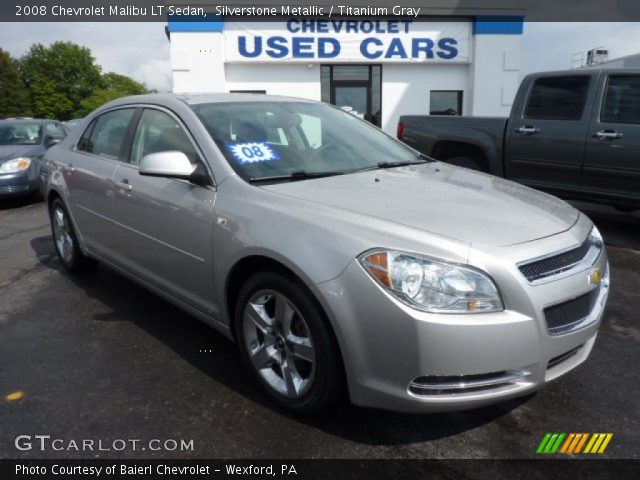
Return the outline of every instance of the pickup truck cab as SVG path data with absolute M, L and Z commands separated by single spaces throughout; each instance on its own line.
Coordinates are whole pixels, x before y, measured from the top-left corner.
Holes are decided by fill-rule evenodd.
M 479 117 L 401 116 L 398 125 L 398 138 L 425 154 L 442 161 L 483 171 L 564 197 L 611 204 L 622 210 L 640 209 L 640 69 L 586 69 L 532 74 L 525 77 L 517 93 L 509 118 Z

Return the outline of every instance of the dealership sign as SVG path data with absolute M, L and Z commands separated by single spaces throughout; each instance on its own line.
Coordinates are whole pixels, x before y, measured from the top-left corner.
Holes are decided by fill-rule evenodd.
M 311 62 L 469 62 L 470 22 L 424 22 L 407 19 L 391 20 L 368 19 L 352 20 L 337 19 L 323 20 L 292 18 L 285 21 L 255 22 L 225 22 L 226 62 L 272 62 L 276 61 Z

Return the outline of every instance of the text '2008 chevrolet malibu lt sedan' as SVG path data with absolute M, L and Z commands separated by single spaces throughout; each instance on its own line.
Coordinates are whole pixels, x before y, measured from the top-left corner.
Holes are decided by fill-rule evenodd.
M 314 412 L 331 405 L 346 391 L 354 404 L 408 412 L 424 412 L 466 409 L 530 393 L 583 362 L 592 349 L 608 295 L 609 271 L 603 239 L 589 219 L 562 201 L 511 182 L 462 168 L 432 161 L 351 114 L 318 102 L 261 95 L 159 95 L 130 97 L 107 104 L 86 118 L 63 143 L 46 154 L 50 169 L 48 199 L 56 249 L 64 266 L 73 272 L 96 259 L 116 269 L 198 317 L 236 341 L 250 374 L 277 404 L 297 412 Z

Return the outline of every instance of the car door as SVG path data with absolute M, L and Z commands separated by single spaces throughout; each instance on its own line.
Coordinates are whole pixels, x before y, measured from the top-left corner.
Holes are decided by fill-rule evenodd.
M 214 187 L 198 185 L 185 180 L 157 177 L 143 176 L 138 173 L 140 160 L 147 154 L 165 151 L 180 151 L 186 154 L 194 166 L 207 169 L 193 139 L 177 116 L 167 110 L 153 107 L 142 110 L 133 138 L 128 162 L 117 166 L 114 178 L 115 186 L 114 203 L 115 217 L 119 227 L 120 242 L 118 251 L 119 261 L 154 285 L 185 301 L 206 314 L 211 314 L 213 310 L 212 257 L 212 238 L 214 215 L 213 211 L 216 192 Z
M 581 171 L 584 154 L 585 140 L 590 110 L 593 99 L 592 76 L 588 74 L 571 74 L 536 78 L 530 87 L 528 96 L 518 103 L 508 124 L 508 146 L 506 167 L 508 178 L 538 188 L 561 192 L 579 191 L 581 186 Z
M 119 108 L 100 115 L 90 123 L 75 147 L 68 152 L 68 159 L 63 169 L 63 173 L 68 190 L 69 206 L 79 232 L 88 248 L 104 256 L 112 257 L 116 240 L 113 210 L 113 187 L 112 178 L 117 165 L 121 162 L 125 151 L 125 141 L 136 108 Z
M 640 74 L 622 74 L 617 73 L 603 76 L 603 86 L 595 102 L 602 108 L 595 110 L 589 127 L 583 173 L 583 187 L 585 191 L 619 198 L 623 201 L 630 200 L 636 204 L 640 198 Z

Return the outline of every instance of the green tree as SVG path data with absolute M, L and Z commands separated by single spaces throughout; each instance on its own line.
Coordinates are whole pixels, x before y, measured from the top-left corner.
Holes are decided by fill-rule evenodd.
M 24 116 L 31 116 L 33 115 L 29 90 L 26 86 L 21 75 L 17 68 L 16 61 L 11 57 L 9 53 L 0 48 L 0 118 Z
M 102 85 L 94 90 L 89 97 L 81 101 L 81 108 L 76 112 L 83 117 L 95 109 L 112 100 L 126 96 L 153 93 L 145 85 L 134 80 L 126 76 L 112 72 L 108 72 L 102 76 Z
M 56 84 L 52 81 L 40 78 L 30 83 L 34 101 L 33 106 L 34 115 L 38 118 L 63 119 L 68 119 L 73 118 L 73 114 L 74 110 L 72 102 L 61 92 L 57 88 Z
M 74 117 L 81 109 L 81 102 L 90 96 L 96 88 L 100 88 L 102 84 L 101 68 L 96 64 L 90 49 L 70 42 L 56 42 L 47 47 L 41 44 L 34 44 L 30 49 L 21 59 L 19 63 L 21 74 L 31 85 L 35 114 L 39 116 L 40 112 L 47 111 L 47 116 L 64 120 Z M 50 99 L 40 98 L 45 94 L 53 94 L 58 101 L 63 97 L 67 100 L 61 103 L 58 109 Z M 69 110 L 69 101 L 72 106 Z

